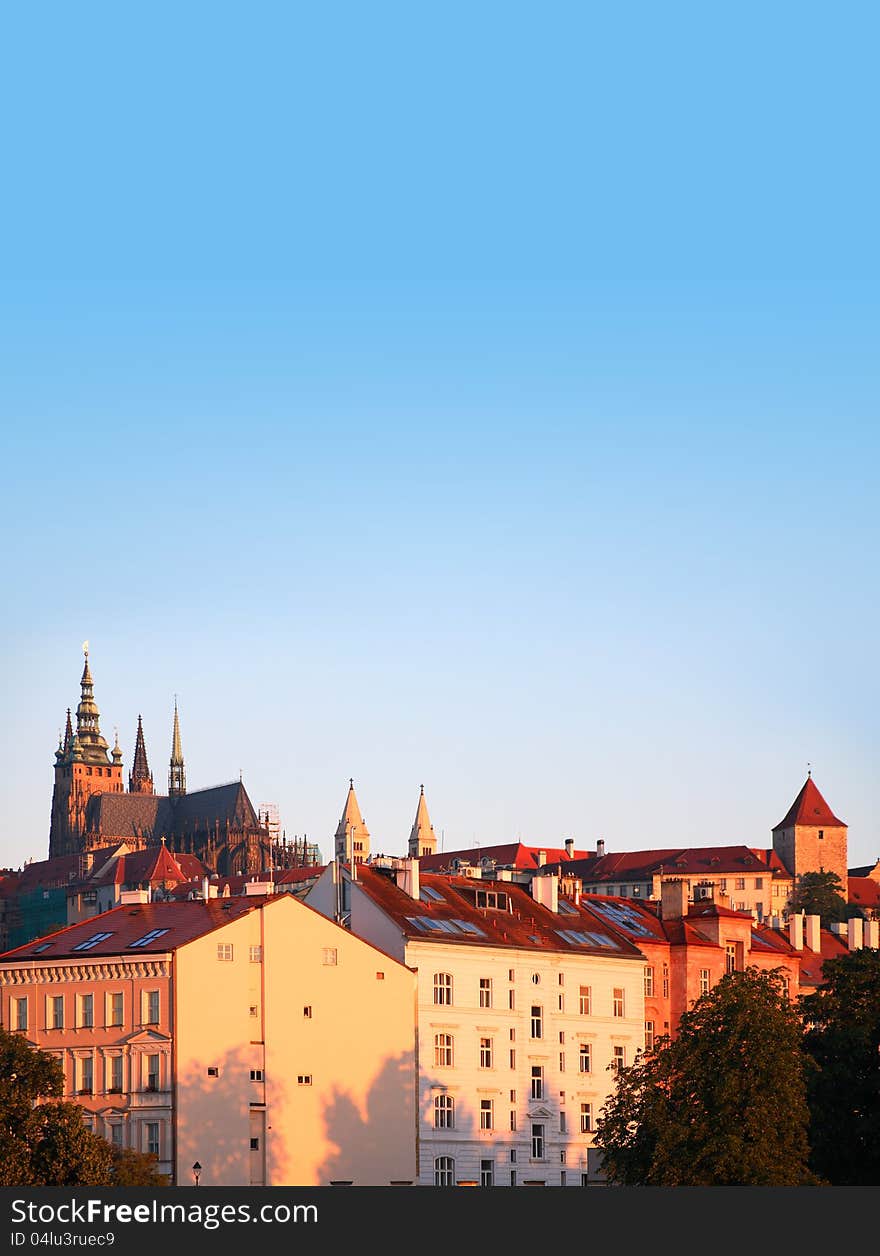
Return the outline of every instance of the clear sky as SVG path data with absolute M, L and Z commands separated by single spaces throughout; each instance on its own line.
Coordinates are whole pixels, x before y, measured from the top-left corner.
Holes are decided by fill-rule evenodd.
M 176 692 L 190 789 L 242 777 L 254 802 L 277 801 L 285 831 L 317 841 L 326 858 L 351 775 L 377 851 L 403 853 L 422 783 L 444 849 L 513 840 L 622 848 L 743 842 L 765 847 L 808 772 L 850 828 L 850 865 L 880 857 L 878 787 L 878 328 L 877 5 L 863 4 L 353 4 L 83 4 L 20 5 L 4 13 L 0 81 L 0 420 L 4 688 L 2 864 L 46 857 L 54 750 L 67 705 L 75 708 L 86 637 L 105 736 L 118 726 L 128 773 L 139 711 L 157 787 L 165 788 Z

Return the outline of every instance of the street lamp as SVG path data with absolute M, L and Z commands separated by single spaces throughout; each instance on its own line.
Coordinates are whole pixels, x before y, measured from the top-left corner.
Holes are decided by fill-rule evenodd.
M 201 1174 L 202 1168 L 201 1164 L 197 1161 L 192 1165 L 192 1170 L 196 1187 L 199 1187 L 199 1179 Z

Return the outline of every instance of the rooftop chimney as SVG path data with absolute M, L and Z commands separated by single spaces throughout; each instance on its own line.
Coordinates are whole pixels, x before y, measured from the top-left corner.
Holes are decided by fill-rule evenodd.
M 596 858 L 602 858 L 605 854 L 605 840 L 600 838 L 596 843 Z
M 661 882 L 661 918 L 665 921 L 682 919 L 687 913 L 688 899 L 688 887 L 686 881 L 679 879 L 668 879 Z
M 395 878 L 397 886 L 417 902 L 420 896 L 420 883 L 419 862 L 417 858 L 408 858 L 400 860 L 395 871 Z
M 865 921 L 863 925 L 864 945 L 870 949 L 880 949 L 880 921 L 875 920 Z
M 812 951 L 818 953 L 821 947 L 820 934 L 820 916 L 817 914 L 810 914 L 805 916 L 805 939 L 806 947 Z
M 804 940 L 804 917 L 803 913 L 796 912 L 791 915 L 789 922 L 789 939 L 792 946 L 798 951 L 803 950 Z
M 564 844 L 566 855 L 569 859 L 574 858 L 574 851 L 575 843 L 573 838 L 566 838 Z
M 553 912 L 558 914 L 558 901 L 559 879 L 557 875 L 534 876 L 531 880 L 530 888 L 533 899 Z
M 537 859 L 539 867 L 543 867 L 546 863 L 546 851 L 542 849 L 538 851 Z
M 863 920 L 859 917 L 852 917 L 847 922 L 847 944 L 850 950 L 855 950 L 862 949 L 863 945 Z

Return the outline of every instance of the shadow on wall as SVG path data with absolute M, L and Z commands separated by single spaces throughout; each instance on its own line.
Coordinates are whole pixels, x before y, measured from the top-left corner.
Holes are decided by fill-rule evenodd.
M 334 1181 L 353 1181 L 358 1184 L 375 1181 L 375 1166 L 389 1160 L 389 1141 L 399 1129 L 408 1154 L 401 1157 L 400 1178 L 415 1180 L 415 1084 L 412 1058 L 405 1055 L 388 1058 L 375 1077 L 363 1108 L 355 1096 L 342 1088 L 335 1088 L 314 1127 L 322 1145 L 304 1149 L 301 1141 L 310 1121 L 297 1118 L 297 1077 L 270 1079 L 269 1105 L 265 1113 L 266 1135 L 251 1126 L 251 1116 L 261 1112 L 265 1084 L 249 1080 L 254 1058 L 250 1050 L 239 1048 L 215 1059 L 195 1073 L 179 1077 L 177 1141 L 180 1186 L 193 1186 L 192 1163 L 200 1163 L 200 1186 L 248 1185 L 268 1181 L 267 1140 L 276 1174 L 286 1178 L 272 1184 L 295 1186 L 328 1185 Z M 291 1167 L 298 1164 L 316 1165 L 315 1179 L 297 1180 L 307 1175 Z M 259 1147 L 251 1148 L 251 1137 L 258 1137 Z M 217 1069 L 217 1077 L 207 1075 L 208 1067 Z

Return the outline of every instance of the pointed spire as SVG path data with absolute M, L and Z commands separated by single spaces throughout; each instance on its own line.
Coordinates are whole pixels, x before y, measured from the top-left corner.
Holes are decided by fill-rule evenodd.
M 118 735 L 118 728 L 114 728 L 115 739 L 114 746 L 112 752 L 111 751 L 113 760 L 115 766 L 121 767 L 123 755 L 119 744 Z
M 418 858 L 436 853 L 437 844 L 432 823 L 431 823 L 424 794 L 424 785 L 420 785 L 420 794 L 415 817 L 409 838 L 408 853 L 410 858 Z
M 357 863 L 366 861 L 370 851 L 370 835 L 361 814 L 353 784 L 353 778 L 350 778 L 350 786 L 345 805 L 335 836 L 335 851 L 337 862 Z
M 69 752 L 73 736 L 71 713 L 70 708 L 67 708 L 67 714 L 63 745 L 63 749 L 65 754 Z
M 76 710 L 78 747 L 87 763 L 104 765 L 109 763 L 108 746 L 100 731 L 99 718 L 100 713 L 94 698 L 93 681 L 88 662 L 88 641 L 83 643 L 85 659 L 81 682 L 81 698 Z
M 139 713 L 132 770 L 129 777 L 129 792 L 133 793 L 153 795 L 154 791 L 153 779 L 148 766 L 141 716 Z
M 169 771 L 169 796 L 181 796 L 186 794 L 185 768 L 181 744 L 177 700 L 175 694 L 172 748 Z

